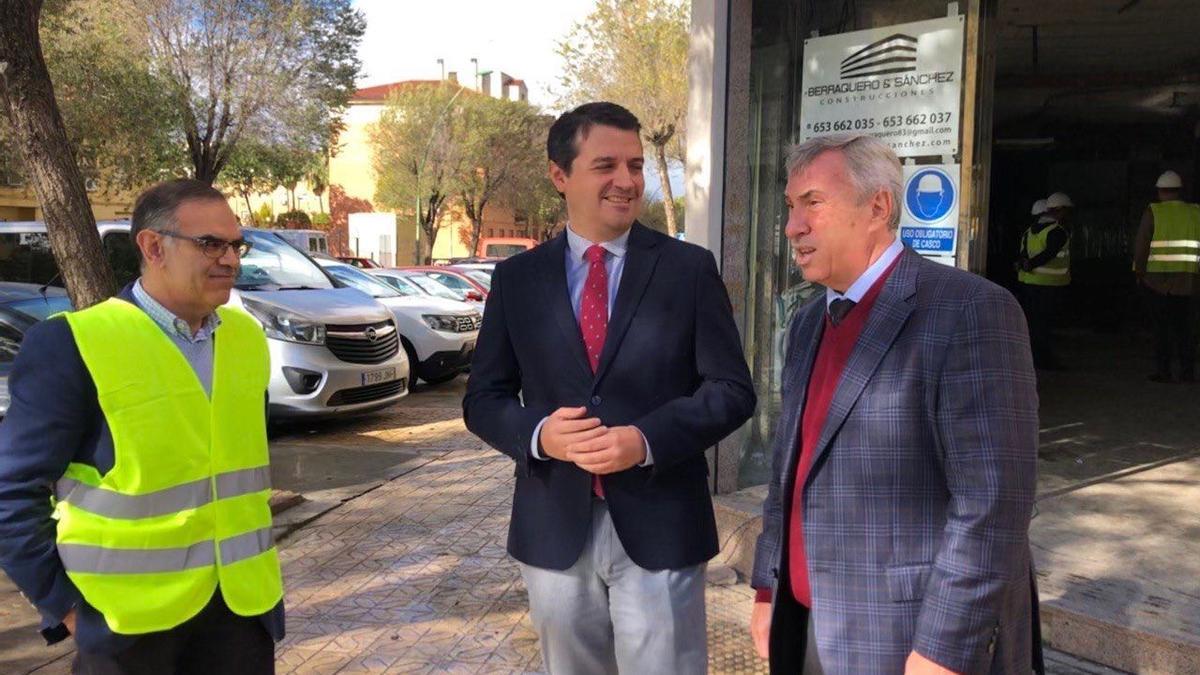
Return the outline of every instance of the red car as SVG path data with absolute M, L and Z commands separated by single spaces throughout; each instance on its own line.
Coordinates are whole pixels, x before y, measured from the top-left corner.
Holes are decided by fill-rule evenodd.
M 479 280 L 460 270 L 445 266 L 408 266 L 400 269 L 420 272 L 436 280 L 462 296 L 463 300 L 481 302 L 486 300 L 489 288 Z
M 377 263 L 372 259 L 364 257 L 342 256 L 336 257 L 339 261 L 347 263 L 355 267 L 362 269 L 381 268 L 382 266 Z

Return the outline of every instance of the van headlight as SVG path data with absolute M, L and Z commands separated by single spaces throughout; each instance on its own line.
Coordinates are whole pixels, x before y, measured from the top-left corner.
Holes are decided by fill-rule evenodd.
M 242 297 L 244 308 L 262 323 L 267 337 L 297 343 L 319 345 L 324 345 L 326 336 L 324 324 L 297 315 L 248 298 Z

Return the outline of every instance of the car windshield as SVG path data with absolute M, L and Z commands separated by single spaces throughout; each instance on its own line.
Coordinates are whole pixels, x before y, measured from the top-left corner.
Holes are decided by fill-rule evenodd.
M 5 306 L 39 321 L 44 320 L 55 314 L 70 311 L 72 307 L 69 297 L 65 296 L 50 295 L 45 297 L 37 296 L 7 303 Z
M 425 295 L 424 291 L 409 281 L 407 277 L 398 276 L 394 274 L 378 274 L 373 276 L 393 288 L 402 295 L 406 296 L 419 295 Z
M 347 264 L 332 264 L 324 267 L 335 279 L 349 287 L 356 289 L 376 298 L 388 298 L 403 296 L 398 290 L 369 274 Z
M 421 274 L 408 277 L 411 282 L 421 288 L 426 294 L 446 299 L 457 300 L 462 300 L 464 295 L 456 292 L 430 275 Z
M 485 270 L 477 269 L 468 269 L 463 271 L 468 276 L 482 284 L 486 288 L 490 291 L 491 281 L 491 274 Z
M 243 290 L 331 289 L 334 285 L 315 263 L 280 238 L 272 234 L 245 230 L 244 237 L 252 246 L 241 261 L 241 270 L 235 287 Z
M 427 271 L 423 273 L 427 276 L 455 293 L 458 299 L 462 299 L 468 291 L 476 290 L 474 285 L 468 280 L 456 275 L 441 271 Z

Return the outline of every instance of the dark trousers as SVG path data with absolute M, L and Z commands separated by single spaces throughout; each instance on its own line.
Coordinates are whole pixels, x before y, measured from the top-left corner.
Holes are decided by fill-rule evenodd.
M 218 591 L 209 603 L 197 616 L 170 630 L 147 634 L 123 651 L 110 655 L 78 651 L 71 670 L 76 675 L 208 675 L 217 673 L 232 675 L 265 675 L 274 673 L 274 642 L 258 617 L 243 617 L 233 614 Z
M 1195 305 L 1193 297 L 1185 295 L 1165 295 L 1147 289 L 1147 296 L 1154 327 L 1154 344 L 1155 374 L 1169 377 L 1172 373 L 1172 360 L 1177 357 L 1180 365 L 1180 377 L 1184 379 L 1194 379 L 1195 372 L 1196 339 L 1193 329 L 1193 316 Z
M 1031 348 L 1035 366 L 1039 368 L 1054 368 L 1060 366 L 1054 346 L 1053 330 L 1065 295 L 1066 287 L 1046 286 L 1022 283 L 1020 287 L 1021 300 L 1029 326 Z
M 772 620 L 769 641 L 769 672 L 774 673 L 786 673 L 790 675 L 824 675 L 817 648 L 811 610 L 795 601 L 790 588 L 788 569 L 785 555 L 780 568 L 776 598 L 772 613 Z

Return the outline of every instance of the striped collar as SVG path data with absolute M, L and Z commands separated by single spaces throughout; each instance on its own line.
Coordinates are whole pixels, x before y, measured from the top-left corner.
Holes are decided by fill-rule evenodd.
M 200 329 L 193 334 L 189 324 L 184 320 L 178 317 L 153 298 L 144 288 L 140 277 L 133 285 L 132 294 L 137 304 L 169 335 L 193 343 L 198 343 L 211 339 L 221 321 L 215 312 L 205 317 Z

